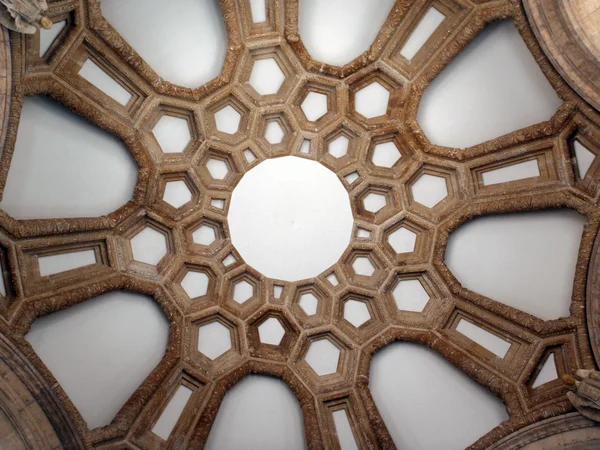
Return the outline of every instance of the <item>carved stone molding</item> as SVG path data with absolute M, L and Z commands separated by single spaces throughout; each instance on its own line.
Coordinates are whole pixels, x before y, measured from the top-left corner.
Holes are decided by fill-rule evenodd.
M 0 448 L 5 449 L 77 449 L 85 447 L 70 418 L 58 399 L 54 391 L 46 381 L 37 371 L 31 363 L 4 335 L 0 333 Z
M 597 449 L 600 445 L 600 427 L 597 423 L 585 418 L 578 413 L 570 413 L 565 415 L 551 418 L 530 425 L 504 438 L 487 448 L 487 450 L 542 450 L 551 449 L 590 450 Z
M 538 40 L 552 63 L 570 85 L 577 92 L 600 112 L 600 37 L 598 30 L 600 1 L 596 0 L 524 0 L 524 5 L 530 22 Z
M 557 355 L 558 374 L 596 367 L 600 359 L 600 253 L 600 162 L 580 177 L 571 144 L 576 137 L 600 147 L 600 115 L 586 101 L 600 106 L 599 69 L 588 56 L 572 51 L 572 67 L 553 60 L 554 52 L 540 46 L 558 45 L 566 38 L 560 0 L 434 0 L 398 0 L 370 49 L 342 68 L 315 62 L 303 44 L 298 31 L 298 0 L 267 0 L 267 22 L 252 24 L 249 0 L 220 0 L 230 46 L 222 75 L 196 89 L 185 89 L 162 79 L 101 15 L 100 0 L 65 0 L 49 2 L 49 18 L 68 23 L 43 59 L 35 37 L 1 31 L 0 44 L 0 193 L 6 181 L 25 95 L 45 95 L 124 141 L 141 170 L 132 200 L 107 216 L 81 219 L 16 220 L 0 210 L 0 263 L 9 293 L 0 300 L 0 329 L 11 339 L 0 338 L 0 372 L 8 382 L 0 381 L 0 432 L 33 448 L 171 448 L 200 448 L 206 441 L 222 400 L 231 387 L 250 372 L 277 376 L 289 385 L 302 406 L 308 448 L 339 449 L 332 412 L 345 410 L 359 448 L 394 448 L 394 444 L 369 391 L 371 357 L 393 341 L 415 342 L 429 347 L 503 401 L 510 418 L 472 444 L 472 449 L 537 448 L 525 446 L 576 433 L 576 445 L 597 444 L 591 423 L 575 413 L 566 396 L 567 388 L 557 379 L 533 389 L 531 385 L 549 354 Z M 69 397 L 24 337 L 36 319 L 113 290 L 137 291 L 154 297 L 169 319 L 170 333 L 166 355 L 107 426 L 90 430 Z M 341 259 L 317 277 L 293 282 L 270 279 L 245 263 L 233 246 L 226 219 L 232 192 L 243 175 L 264 160 L 286 155 L 317 161 L 335 173 L 348 192 L 355 223 L 353 236 Z M 546 321 L 463 287 L 444 263 L 449 234 L 469 220 L 484 215 L 540 210 L 567 207 L 587 217 L 576 267 L 569 317 Z M 418 106 L 428 85 L 490 22 L 510 19 L 563 104 L 549 119 L 461 150 L 430 143 L 417 121 Z M 443 9 L 448 19 L 410 62 L 397 55 L 411 28 L 433 3 Z M 40 276 L 38 258 L 74 249 L 95 249 L 98 263 L 46 277 Z M 163 115 L 187 120 L 191 140 L 180 154 L 164 154 L 152 130 Z M 273 58 L 287 78 L 277 93 L 262 97 L 248 82 L 255 59 Z M 170 436 L 164 440 L 151 431 L 178 386 L 188 386 L 194 393 Z M 135 260 L 130 240 L 146 227 L 165 236 L 167 253 L 155 266 Z M 231 332 L 231 349 L 213 360 L 198 350 L 199 327 L 216 321 Z M 120 104 L 78 74 L 89 59 L 132 96 L 127 105 Z M 356 110 L 356 93 L 375 81 L 390 92 L 384 115 L 366 118 Z M 320 377 L 304 359 L 312 344 L 326 339 L 340 354 L 336 371 Z M 484 172 L 524 162 L 537 162 L 540 176 L 485 186 L 481 179 Z M 404 280 L 418 280 L 430 299 L 421 311 L 401 310 L 393 296 L 394 289 Z M 424 174 L 444 180 L 448 196 L 430 208 L 414 200 L 413 186 Z M 511 347 L 502 358 L 456 331 L 461 319 L 494 335 Z M 166 181 L 183 180 L 193 192 L 192 200 L 177 209 L 163 200 Z M 206 295 L 190 299 L 180 283 L 189 271 L 204 272 L 212 281 Z M 328 114 L 310 122 L 300 106 L 309 91 L 327 96 Z M 392 168 L 377 167 L 373 160 L 374 145 L 392 142 L 403 156 Z M 257 328 L 270 317 L 278 320 L 287 333 L 279 345 L 262 344 Z M 388 237 L 402 226 L 418 235 L 414 251 L 396 254 Z M 217 128 L 215 114 L 227 106 L 241 114 L 238 130 L 230 135 Z M 371 319 L 357 327 L 343 318 L 348 300 L 364 303 Z M 308 317 L 298 305 L 303 293 L 310 293 L 321 302 L 316 313 Z M 251 299 L 240 304 L 232 300 L 238 281 L 254 286 Z M 282 143 L 270 145 L 264 131 L 274 121 L 286 132 Z M 231 174 L 215 180 L 206 166 L 211 158 L 224 162 Z M 212 229 L 215 239 L 208 245 L 194 242 L 193 233 L 203 225 Z M 349 140 L 346 154 L 338 158 L 328 151 L 330 143 L 341 136 Z M 385 206 L 373 213 L 363 202 L 370 193 L 385 198 Z M 353 265 L 360 257 L 374 268 L 371 275 L 357 273 Z M 11 396 L 30 406 L 14 409 L 6 399 Z M 540 29 L 538 18 L 550 24 Z M 524 8 L 535 25 L 531 29 Z
M 597 367 L 600 367 L 600 232 L 596 237 L 592 251 L 588 271 L 588 277 L 586 291 L 586 315 L 589 338 Z

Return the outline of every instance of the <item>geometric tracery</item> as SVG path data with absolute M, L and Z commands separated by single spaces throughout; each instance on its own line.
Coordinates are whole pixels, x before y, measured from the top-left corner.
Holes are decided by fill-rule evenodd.
M 267 0 L 264 22 L 254 24 L 248 1 L 223 0 L 221 4 L 229 42 L 222 74 L 199 88 L 180 87 L 161 78 L 102 17 L 98 0 L 86 0 L 86 6 L 50 4 L 49 15 L 58 21 L 65 8 L 74 14 L 77 33 L 60 37 L 43 65 L 39 60 L 39 41 L 12 35 L 15 88 L 28 95 L 45 94 L 123 140 L 140 168 L 133 199 L 107 217 L 34 221 L 1 220 L 2 269 L 14 279 L 0 313 L 10 321 L 11 338 L 33 355 L 23 336 L 35 317 L 71 306 L 99 291 L 126 289 L 155 296 L 171 324 L 167 354 L 108 427 L 90 431 L 73 411 L 77 431 L 94 445 L 150 447 L 179 444 L 193 448 L 205 445 L 216 412 L 227 390 L 250 372 L 282 377 L 301 404 L 308 446 L 334 446 L 342 410 L 358 447 L 391 447 L 393 443 L 368 390 L 370 357 L 396 339 L 427 345 L 505 402 L 508 418 L 473 444 L 479 449 L 550 414 L 560 414 L 570 409 L 563 392 L 549 381 L 531 389 L 527 362 L 545 348 L 561 348 L 560 370 L 591 364 L 590 349 L 575 338 L 585 328 L 584 303 L 585 271 L 598 221 L 596 171 L 580 176 L 572 165 L 571 142 L 575 135 L 596 145 L 600 120 L 562 80 L 545 58 L 528 25 L 520 2 L 470 2 L 443 0 L 393 10 L 368 52 L 339 68 L 312 59 L 298 32 L 297 3 Z M 269 278 L 249 265 L 232 241 L 228 220 L 233 190 L 253 168 L 285 155 L 318 163 L 336 176 L 348 197 L 355 225 L 346 250 L 335 262 L 310 278 L 293 281 Z M 444 261 L 450 233 L 474 216 L 554 208 L 567 206 L 586 218 L 570 300 L 572 314 L 550 322 L 462 287 Z M 416 118 L 427 88 L 488 23 L 507 16 L 563 105 L 548 118 L 458 151 L 429 142 Z M 80 251 L 94 248 L 96 263 L 41 277 L 34 262 L 40 248 Z M 431 6 L 444 16 L 418 49 L 399 57 L 400 50 Z M 539 175 L 487 184 L 483 174 L 509 165 L 536 160 Z M 279 88 L 263 91 L 251 67 L 271 58 L 283 75 Z M 160 435 L 152 432 L 168 402 L 182 385 L 186 400 L 181 413 Z M 305 103 L 309 93 L 321 94 L 319 116 L 309 113 Z M 323 368 L 315 368 L 314 348 L 326 347 L 331 355 Z M 117 98 L 93 83 L 95 76 L 119 86 Z M 501 348 L 486 349 L 480 335 L 495 337 Z M 32 363 L 54 384 L 53 377 L 35 357 Z M 548 414 L 531 395 L 553 405 Z M 265 338 L 265 324 L 273 327 L 275 338 Z M 18 127 L 12 117 L 7 124 L 14 136 Z M 423 186 L 434 178 L 436 193 Z M 4 151 L 15 149 L 10 134 Z M 139 243 L 150 235 L 156 246 Z M 208 348 L 217 335 L 221 347 Z M 71 399 L 60 399 L 73 412 Z M 178 137 L 164 139 L 165 129 Z

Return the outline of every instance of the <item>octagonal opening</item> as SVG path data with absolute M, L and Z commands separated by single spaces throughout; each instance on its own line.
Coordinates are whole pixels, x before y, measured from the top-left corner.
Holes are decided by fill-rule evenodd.
M 295 281 L 316 276 L 337 262 L 350 242 L 353 220 L 349 198 L 347 192 L 335 174 L 317 162 L 295 157 L 283 157 L 262 162 L 245 174 L 233 192 L 228 218 L 232 241 L 239 253 L 248 264 L 268 277 L 288 281 Z

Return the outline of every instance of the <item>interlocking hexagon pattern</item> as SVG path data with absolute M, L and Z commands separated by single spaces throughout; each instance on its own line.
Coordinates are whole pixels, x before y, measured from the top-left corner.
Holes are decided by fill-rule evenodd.
M 90 431 L 38 358 L 31 360 L 56 389 L 85 441 L 106 448 L 203 447 L 224 392 L 248 373 L 264 373 L 283 378 L 302 404 L 308 448 L 338 448 L 332 410 L 345 408 L 359 448 L 390 448 L 394 445 L 369 392 L 369 366 L 372 355 L 396 339 L 428 345 L 503 400 L 511 418 L 472 444 L 480 450 L 517 429 L 569 410 L 563 385 L 550 384 L 531 390 L 529 382 L 549 346 L 561 355 L 559 374 L 594 365 L 587 339 L 585 313 L 585 272 L 599 220 L 600 165 L 595 165 L 583 176 L 573 167 L 572 139 L 600 148 L 600 118 L 560 77 L 547 60 L 528 25 L 521 2 L 510 0 L 437 0 L 433 2 L 398 2 L 368 52 L 341 68 L 313 61 L 298 33 L 298 5 L 295 1 L 267 0 L 267 22 L 252 24 L 249 0 L 220 0 L 229 36 L 228 53 L 221 76 L 196 90 L 177 86 L 159 77 L 101 15 L 100 0 L 50 2 L 48 15 L 55 21 L 74 19 L 42 62 L 33 38 L 12 36 L 13 90 L 30 95 L 46 94 L 124 141 L 141 169 L 133 200 L 108 216 L 99 218 L 20 221 L 1 215 L 2 266 L 9 289 L 0 311 L 13 340 L 31 355 L 23 334 L 36 318 L 110 290 L 129 289 L 154 296 L 170 321 L 169 347 L 163 360 L 128 401 L 110 426 Z M 286 155 L 317 160 L 336 174 L 349 193 L 355 221 L 353 237 L 340 261 L 315 278 L 292 283 L 270 279 L 248 266 L 232 244 L 226 219 L 232 192 L 245 172 L 266 159 Z M 479 215 L 561 207 L 574 209 L 589 218 L 579 254 L 570 317 L 547 322 L 463 288 L 443 262 L 449 234 L 461 224 Z M 427 86 L 490 21 L 511 19 L 564 104 L 549 120 L 466 149 L 451 149 L 430 144 L 416 120 L 419 103 Z M 46 249 L 95 249 L 98 263 L 50 278 L 39 277 L 35 254 Z M 441 25 L 409 62 L 396 51 L 431 4 L 446 15 Z M 150 430 L 179 384 L 194 391 L 167 444 Z M 127 104 L 121 105 L 77 76 L 80 66 L 90 58 L 132 96 Z M 483 173 L 524 161 L 538 161 L 539 177 L 486 185 Z M 505 358 L 497 357 L 456 330 L 464 320 L 511 344 Z M 9 154 L 18 125 L 18 112 L 10 115 L 5 153 Z

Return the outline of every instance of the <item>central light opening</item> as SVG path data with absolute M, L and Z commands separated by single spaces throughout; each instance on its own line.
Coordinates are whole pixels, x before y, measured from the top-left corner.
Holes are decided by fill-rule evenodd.
M 334 173 L 315 161 L 290 156 L 265 161 L 248 171 L 233 191 L 228 220 L 233 244 L 248 264 L 268 277 L 288 281 L 294 281 L 317 276 L 338 261 L 350 242 L 353 224 L 353 217 L 348 194 L 340 181 Z

